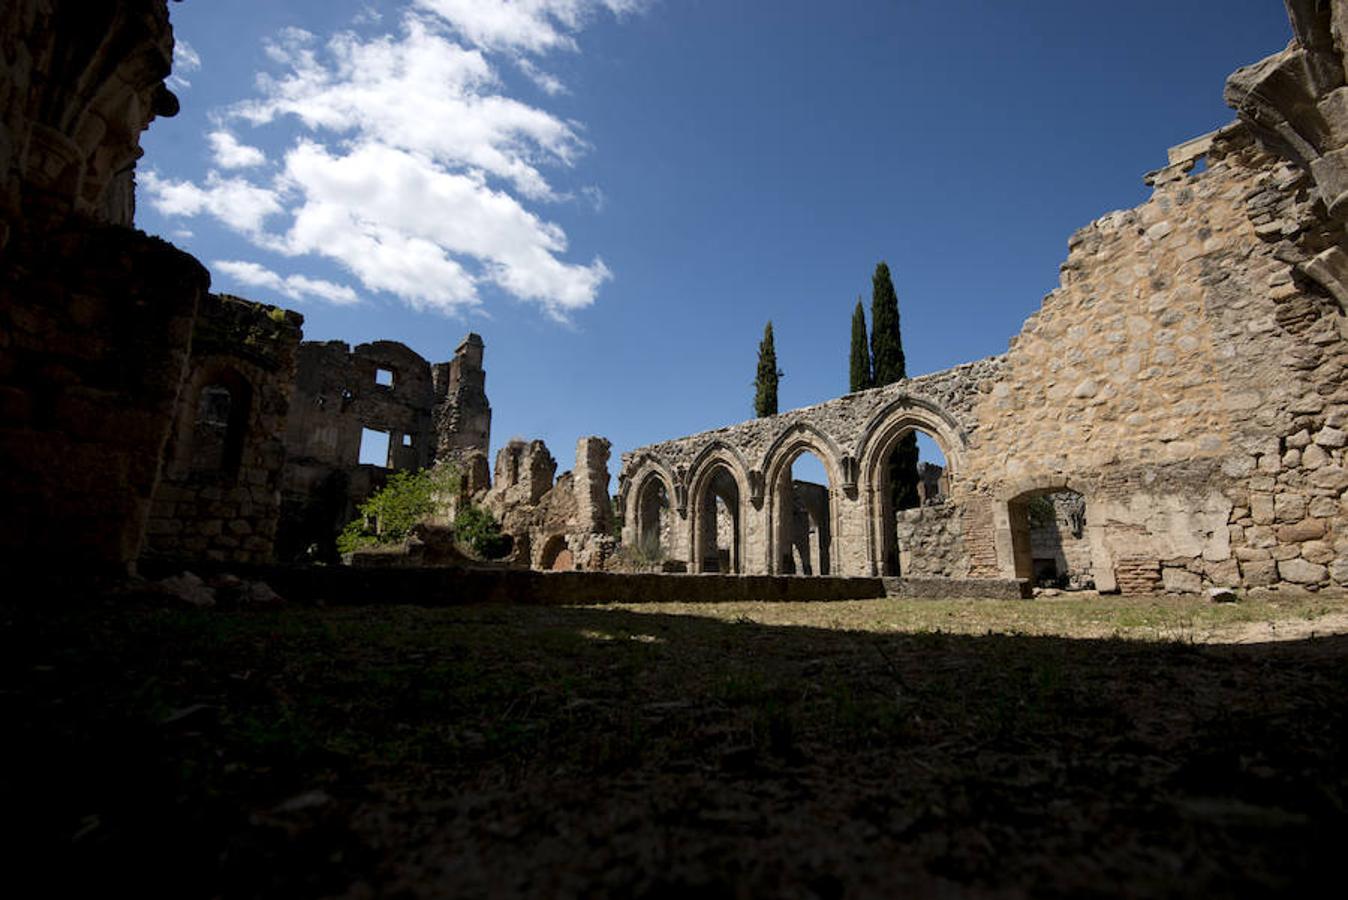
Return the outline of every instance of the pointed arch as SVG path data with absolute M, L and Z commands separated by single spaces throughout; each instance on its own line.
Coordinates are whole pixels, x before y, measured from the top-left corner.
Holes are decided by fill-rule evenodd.
M 858 440 L 857 449 L 859 488 L 867 509 L 867 554 L 873 575 L 890 574 L 898 569 L 898 549 L 893 523 L 895 514 L 888 491 L 888 462 L 891 454 L 904 436 L 913 431 L 925 432 L 934 440 L 946 459 L 946 470 L 953 484 L 962 469 L 964 452 L 968 445 L 967 436 L 956 418 L 938 404 L 925 398 L 901 394 L 872 417 Z
M 784 556 L 789 552 L 791 516 L 794 512 L 789 481 L 794 461 L 806 452 L 815 455 L 823 465 L 828 479 L 825 520 L 819 524 L 821 532 L 830 536 L 821 555 L 820 575 L 839 571 L 839 549 L 835 537 L 840 534 L 839 511 L 839 494 L 844 482 L 842 467 L 843 454 L 835 441 L 820 429 L 806 422 L 797 422 L 786 428 L 776 437 L 764 455 L 764 470 L 765 571 L 772 574 L 781 574 L 789 570 L 784 563 Z
M 744 571 L 750 488 L 750 474 L 739 451 L 721 441 L 716 441 L 703 448 L 694 461 L 689 479 L 689 506 L 688 525 L 691 569 L 696 572 L 721 571 L 719 564 L 713 570 L 706 554 L 709 536 L 715 546 L 714 534 L 709 534 L 709 528 L 715 528 L 715 503 L 718 495 L 727 506 L 732 518 L 732 532 L 729 550 L 729 572 L 739 573 Z M 733 487 L 733 493 L 724 490 L 727 479 Z

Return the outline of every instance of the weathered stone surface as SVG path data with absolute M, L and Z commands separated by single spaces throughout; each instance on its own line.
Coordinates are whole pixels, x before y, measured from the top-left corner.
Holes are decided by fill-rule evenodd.
M 1325 566 L 1298 558 L 1280 561 L 1277 565 L 1279 576 L 1284 580 L 1297 584 L 1318 584 L 1326 580 L 1329 572 Z
M 1279 541 L 1285 543 L 1298 543 L 1317 539 L 1325 535 L 1326 529 L 1325 520 L 1317 519 L 1307 519 L 1296 524 L 1280 526 L 1276 532 Z
M 1164 588 L 1167 592 L 1180 593 L 1198 593 L 1202 588 L 1202 580 L 1198 575 L 1182 569 L 1168 567 L 1162 570 L 1162 579 Z
M 168 444 L 143 553 L 146 558 L 207 559 L 251 563 L 271 561 L 280 511 L 282 468 L 286 455 L 286 433 L 302 319 L 298 314 L 224 295 L 209 295 L 201 302 L 193 333 L 191 357 Z

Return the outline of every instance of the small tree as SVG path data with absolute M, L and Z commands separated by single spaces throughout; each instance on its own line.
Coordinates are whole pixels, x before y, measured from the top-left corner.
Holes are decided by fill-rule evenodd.
M 405 539 L 413 527 L 437 514 L 441 509 L 444 497 L 448 494 L 458 477 L 458 470 L 450 464 L 416 471 L 399 471 L 392 474 L 383 488 L 374 493 L 358 507 L 359 516 L 347 525 L 337 539 L 337 548 L 342 554 L 373 545 L 398 543 Z
M 887 263 L 883 261 L 877 264 L 873 277 L 872 324 L 871 342 L 874 384 L 880 387 L 906 378 L 906 362 L 903 350 L 897 297 Z M 916 432 L 910 431 L 901 440 L 890 461 L 891 500 L 895 509 L 906 509 L 919 505 L 917 462 L 918 452 Z
M 849 391 L 854 392 L 868 389 L 874 386 L 871 369 L 870 351 L 868 343 L 865 318 L 861 298 L 858 297 L 852 320 Z
M 513 539 L 508 535 L 502 535 L 499 525 L 489 511 L 475 504 L 467 503 L 459 511 L 453 523 L 455 538 L 460 544 L 469 548 L 480 557 L 486 559 L 499 559 L 509 554 L 513 547 Z
M 783 374 L 777 367 L 772 324 L 770 320 L 766 325 L 763 338 L 760 344 L 755 382 L 755 392 L 754 409 L 756 417 L 774 416 L 778 411 L 778 383 Z

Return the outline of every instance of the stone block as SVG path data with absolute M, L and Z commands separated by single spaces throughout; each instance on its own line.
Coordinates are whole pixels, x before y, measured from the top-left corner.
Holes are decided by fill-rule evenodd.
M 1331 449 L 1341 448 L 1348 444 L 1348 432 L 1337 428 L 1325 427 L 1314 435 L 1314 442 L 1319 446 Z
M 1334 549 L 1328 544 L 1322 541 L 1310 541 L 1301 545 L 1301 554 L 1302 558 L 1314 563 L 1325 564 L 1332 562 L 1336 555 Z
M 1318 584 L 1328 580 L 1328 570 L 1325 565 L 1313 563 L 1303 559 L 1298 558 L 1278 562 L 1278 574 L 1283 580 L 1298 584 Z
M 1251 493 L 1250 501 L 1251 518 L 1256 525 L 1271 525 L 1275 520 L 1275 506 L 1274 495 L 1267 493 Z
M 1292 493 L 1280 493 L 1274 496 L 1274 511 L 1275 521 L 1282 523 L 1300 522 L 1306 515 L 1308 503 L 1307 498 L 1303 495 Z
M 1348 584 L 1348 559 L 1340 558 L 1332 562 L 1328 567 L 1331 578 L 1335 584 L 1342 585 Z
M 1289 448 L 1304 449 L 1308 447 L 1312 442 L 1309 430 L 1303 429 L 1288 437 L 1285 442 Z
M 1308 508 L 1309 515 L 1318 518 L 1325 518 L 1333 516 L 1337 513 L 1339 506 L 1332 498 L 1322 497 L 1315 497 L 1310 502 Z
M 1242 579 L 1248 587 L 1256 587 L 1272 585 L 1278 580 L 1277 564 L 1271 561 L 1249 561 L 1241 563 L 1241 569 Z
M 1331 457 L 1320 445 L 1311 444 L 1302 451 L 1301 460 L 1301 467 L 1305 469 L 1317 470 L 1331 462 Z
M 1209 562 L 1205 564 L 1205 574 L 1208 581 L 1220 585 L 1235 585 L 1240 583 L 1240 572 L 1239 565 L 1235 559 L 1219 562 Z
M 1295 524 L 1279 526 L 1276 532 L 1279 541 L 1283 543 L 1300 543 L 1319 539 L 1326 534 L 1326 522 L 1321 519 L 1309 518 Z
M 1310 483 L 1320 489 L 1341 493 L 1348 485 L 1348 469 L 1336 465 L 1320 468 L 1310 476 Z
M 1202 588 L 1202 581 L 1200 576 L 1185 569 L 1167 567 L 1162 570 L 1162 581 L 1165 591 L 1175 593 L 1199 593 Z

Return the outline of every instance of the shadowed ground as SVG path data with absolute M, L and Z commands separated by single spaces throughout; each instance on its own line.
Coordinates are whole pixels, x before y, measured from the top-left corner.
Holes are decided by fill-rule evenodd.
M 1313 597 L 1279 603 L 1077 599 L 1012 603 L 852 603 L 616 608 L 413 607 L 191 612 L 95 604 L 58 615 L 6 607 L 0 620 L 0 710 L 5 726 L 2 786 L 13 857 L 59 888 L 134 884 L 146 896 L 476 896 L 890 896 L 905 890 L 925 895 L 1282 893 L 1310 887 L 1335 864 L 1345 826 L 1348 638 L 1340 635 L 1248 644 L 1220 643 L 1343 629 L 1348 604 Z

